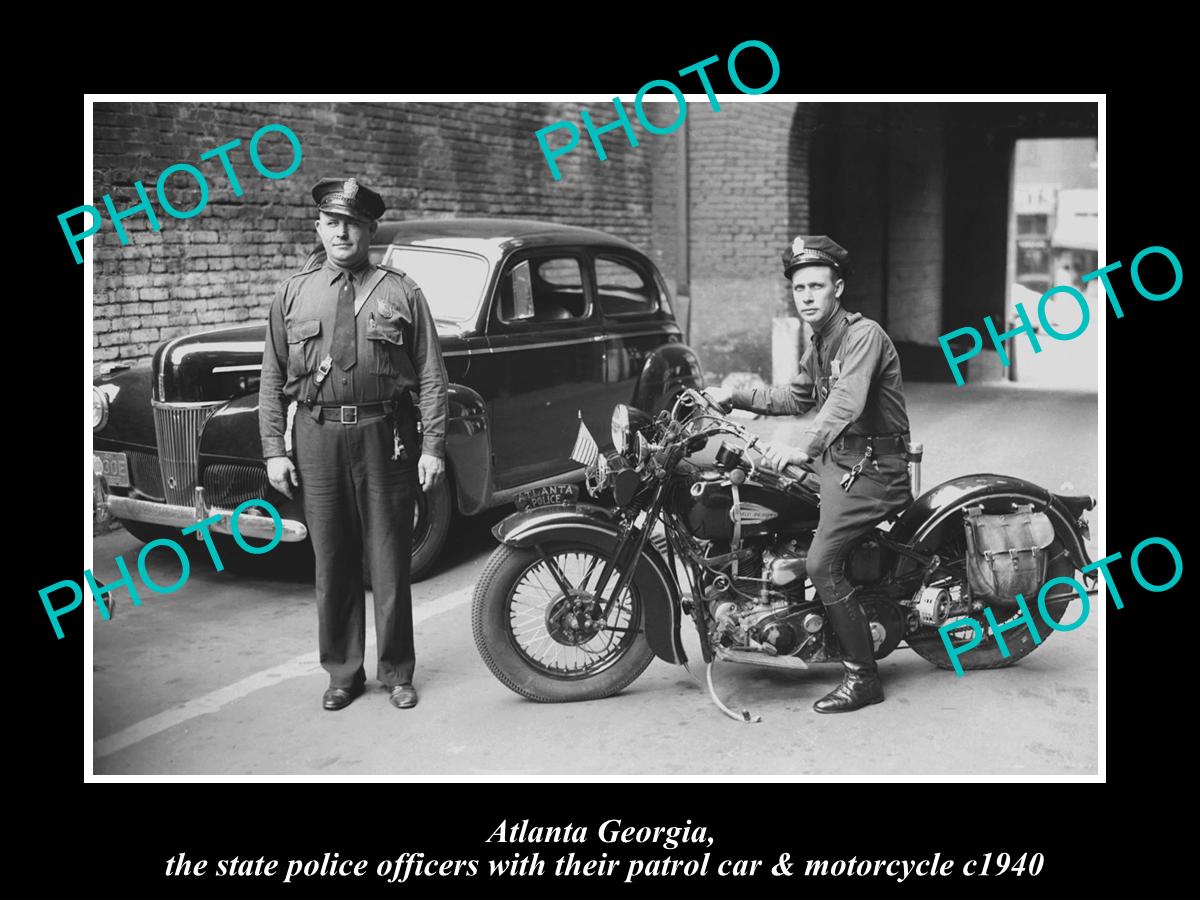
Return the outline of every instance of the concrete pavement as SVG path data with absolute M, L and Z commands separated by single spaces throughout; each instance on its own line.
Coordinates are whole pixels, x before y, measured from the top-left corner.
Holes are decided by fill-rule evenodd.
M 317 663 L 312 582 L 267 568 L 250 574 L 215 573 L 202 547 L 195 548 L 190 581 L 174 595 L 147 595 L 138 609 L 119 591 L 114 619 L 105 623 L 94 611 L 94 766 L 97 774 L 535 776 L 609 775 L 718 776 L 886 775 L 1091 774 L 1097 771 L 1098 605 L 1084 627 L 1054 636 L 1014 668 L 955 677 L 902 648 L 881 663 L 888 702 L 848 716 L 818 716 L 810 704 L 839 680 L 836 666 L 794 673 L 718 664 L 717 687 L 727 704 L 763 715 L 763 723 L 748 727 L 718 713 L 702 685 L 702 667 L 689 672 L 656 660 L 636 682 L 616 697 L 589 703 L 545 705 L 523 700 L 493 679 L 475 651 L 470 628 L 470 594 L 494 545 L 488 529 L 504 510 L 461 522 L 435 576 L 414 586 L 420 706 L 395 711 L 376 682 L 346 710 L 330 714 L 319 708 L 326 677 Z M 954 387 L 918 383 L 907 387 L 914 437 L 926 443 L 925 488 L 955 475 L 987 471 L 1022 476 L 1054 490 L 1069 479 L 1077 492 L 1096 493 L 1096 396 L 995 385 Z M 141 545 L 122 530 L 95 539 L 97 577 L 116 579 L 113 557 L 122 553 L 131 566 Z M 761 419 L 753 426 L 766 437 L 785 440 L 800 428 L 797 419 Z M 161 550 L 148 567 L 158 582 L 171 584 L 179 570 Z M 685 645 L 698 661 L 698 638 L 685 622 Z

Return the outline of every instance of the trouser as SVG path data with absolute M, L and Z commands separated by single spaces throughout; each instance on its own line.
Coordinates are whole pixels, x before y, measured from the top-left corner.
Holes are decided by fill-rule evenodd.
M 408 410 L 400 412 L 399 425 L 409 459 L 394 460 L 393 416 L 379 416 L 348 425 L 326 418 L 319 422 L 303 407 L 296 414 L 295 448 L 306 519 L 315 554 L 315 583 L 321 665 L 329 672 L 331 687 L 352 688 L 364 683 L 365 624 L 364 555 L 369 565 L 373 594 L 378 660 L 376 678 L 386 686 L 411 683 L 415 664 L 410 581 L 414 503 L 418 486 L 416 465 L 419 449 L 414 418 Z
M 856 542 L 877 524 L 911 503 L 912 498 L 906 460 L 900 454 L 877 457 L 878 468 L 868 461 L 847 492 L 840 485 L 841 479 L 862 456 L 862 451 L 843 451 L 831 446 L 814 465 L 820 481 L 820 518 L 807 558 L 808 573 L 823 604 L 832 605 L 846 598 L 854 590 L 844 573 L 846 559 Z

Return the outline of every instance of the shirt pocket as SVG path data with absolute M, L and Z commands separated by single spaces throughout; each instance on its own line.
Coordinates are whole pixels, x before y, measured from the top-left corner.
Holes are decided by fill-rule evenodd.
M 385 319 L 371 313 L 365 336 L 372 349 L 371 358 L 371 371 L 377 375 L 391 377 L 412 377 L 412 368 L 408 356 L 403 321 L 400 317 Z
M 316 339 L 321 333 L 321 321 L 317 319 L 293 321 L 287 324 L 288 362 L 288 378 L 298 378 L 314 370 L 317 366 L 318 341 Z

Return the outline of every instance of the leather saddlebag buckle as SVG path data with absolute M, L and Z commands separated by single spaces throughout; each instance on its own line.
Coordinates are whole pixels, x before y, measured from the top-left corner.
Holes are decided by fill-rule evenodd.
M 1033 511 L 1032 503 L 1016 507 L 1010 514 L 984 514 L 981 504 L 963 509 L 966 544 L 966 568 L 971 592 L 976 596 L 1015 604 L 1018 592 L 1024 596 L 1028 605 L 1036 602 L 1037 592 L 1044 582 L 1047 563 L 1047 549 L 1055 538 L 1053 524 L 1045 513 Z

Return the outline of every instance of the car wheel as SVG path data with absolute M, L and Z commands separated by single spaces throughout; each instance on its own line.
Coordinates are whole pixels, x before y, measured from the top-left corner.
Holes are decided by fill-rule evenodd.
M 430 573 L 447 540 L 453 515 L 453 501 L 449 479 L 444 477 L 436 488 L 428 492 L 418 490 L 414 519 L 413 544 L 410 580 L 417 581 L 422 579 Z

